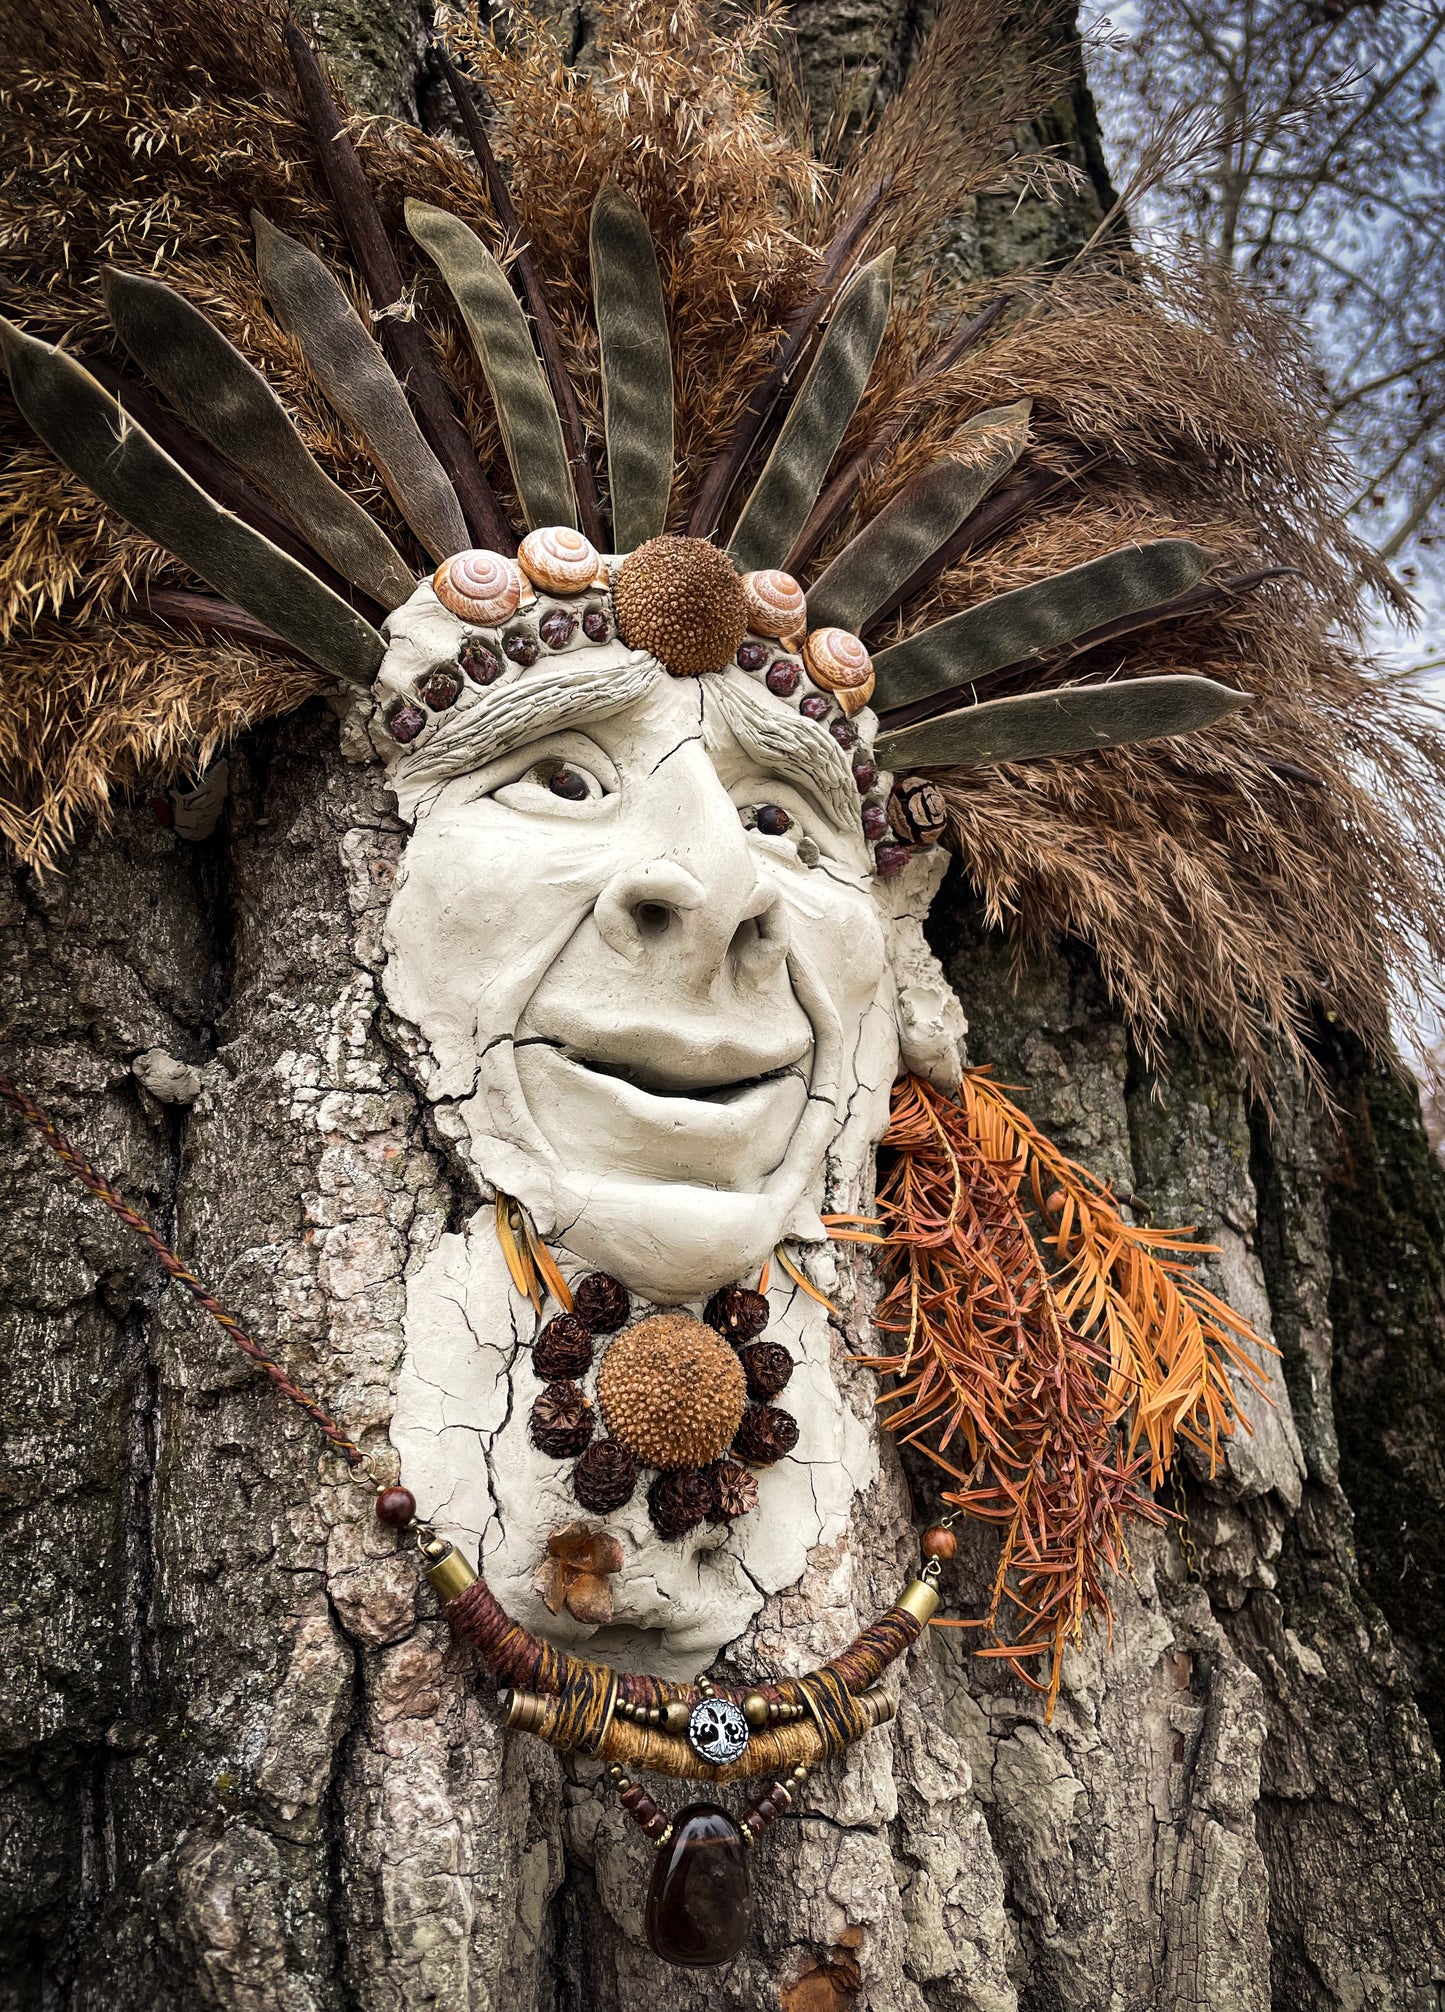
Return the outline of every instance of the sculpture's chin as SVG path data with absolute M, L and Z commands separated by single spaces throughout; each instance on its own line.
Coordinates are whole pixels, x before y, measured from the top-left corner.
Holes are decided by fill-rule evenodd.
M 807 1102 L 806 1066 L 767 1079 L 722 1085 L 704 1095 L 665 1094 L 573 1059 L 549 1043 L 521 1042 L 515 1052 L 517 1075 L 530 1114 L 567 1175 L 581 1182 L 593 1175 L 623 1174 L 672 1187 L 674 1183 L 737 1192 L 757 1188 L 783 1163 Z
M 822 1226 L 809 1210 L 802 1221 L 793 1194 L 724 1192 L 688 1183 L 641 1182 L 614 1174 L 575 1184 L 553 1177 L 559 1240 L 574 1257 L 620 1277 L 629 1288 L 660 1307 L 703 1299 L 721 1286 L 754 1278 L 785 1235 L 823 1236 Z

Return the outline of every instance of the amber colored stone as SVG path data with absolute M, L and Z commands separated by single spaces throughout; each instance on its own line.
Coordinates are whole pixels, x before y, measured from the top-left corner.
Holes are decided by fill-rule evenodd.
M 416 1501 L 412 1492 L 399 1484 L 383 1490 L 378 1496 L 376 1503 L 376 1514 L 379 1520 L 390 1527 L 402 1529 L 408 1526 L 416 1515 Z
M 704 1802 L 684 1807 L 673 1820 L 673 1837 L 658 1853 L 647 1897 L 645 1923 L 648 1946 L 661 1960 L 680 1967 L 708 1967 L 730 1962 L 741 1950 L 750 1930 L 752 1906 L 746 1847 L 737 1822 L 721 1808 Z
M 920 1544 L 922 1554 L 926 1559 L 947 1562 L 955 1557 L 957 1550 L 957 1539 L 953 1531 L 942 1526 L 932 1526 L 924 1531 Z

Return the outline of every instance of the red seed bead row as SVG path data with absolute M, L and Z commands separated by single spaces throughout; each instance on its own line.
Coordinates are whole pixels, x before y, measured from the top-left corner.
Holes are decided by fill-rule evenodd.
M 740 1828 L 746 1842 L 753 1843 L 769 1825 L 791 1807 L 808 1778 L 809 1771 L 806 1765 L 799 1764 L 784 1781 L 776 1781 L 748 1809 L 741 1820 Z

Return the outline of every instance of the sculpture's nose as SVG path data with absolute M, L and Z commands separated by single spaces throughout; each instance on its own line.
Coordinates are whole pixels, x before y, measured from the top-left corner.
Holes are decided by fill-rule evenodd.
M 676 756 L 676 773 L 647 793 L 647 816 L 641 820 L 649 842 L 612 876 L 597 898 L 594 917 L 603 942 L 634 965 L 650 965 L 692 988 L 705 991 L 722 972 L 757 983 L 778 967 L 788 948 L 786 915 L 779 893 L 762 879 L 735 806 L 706 757 L 687 762 Z

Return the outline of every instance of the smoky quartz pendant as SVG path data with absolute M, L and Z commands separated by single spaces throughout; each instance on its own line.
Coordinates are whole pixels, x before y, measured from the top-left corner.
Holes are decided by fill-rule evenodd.
M 648 1945 L 660 1959 L 677 1966 L 702 1967 L 728 1963 L 739 1953 L 748 1935 L 751 1918 L 751 1896 L 746 1846 L 737 1822 L 721 1808 L 704 1802 L 686 1806 L 675 1818 L 673 1836 L 658 1852 L 647 1898 L 645 1922 Z

